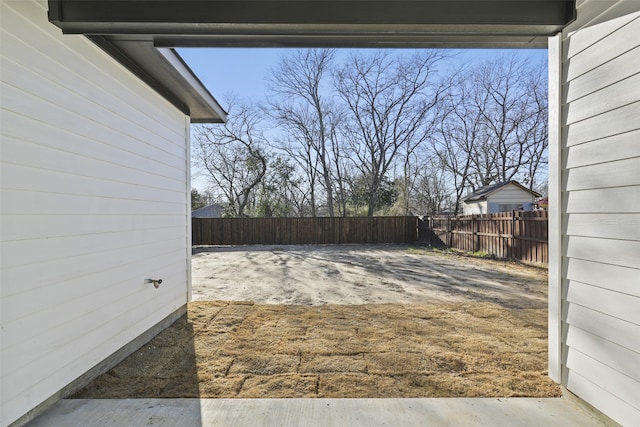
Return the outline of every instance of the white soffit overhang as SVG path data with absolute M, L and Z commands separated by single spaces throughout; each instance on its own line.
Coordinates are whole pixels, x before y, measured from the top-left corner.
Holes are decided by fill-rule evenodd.
M 190 114 L 194 122 L 224 121 L 224 111 L 172 49 L 180 47 L 331 47 L 464 48 L 547 48 L 547 37 L 559 32 L 576 17 L 575 0 L 172 0 L 49 0 L 49 20 L 68 34 L 83 34 L 88 36 L 181 109 Z M 178 65 L 177 74 L 168 69 L 168 65 Z M 183 85 L 190 81 L 191 90 Z

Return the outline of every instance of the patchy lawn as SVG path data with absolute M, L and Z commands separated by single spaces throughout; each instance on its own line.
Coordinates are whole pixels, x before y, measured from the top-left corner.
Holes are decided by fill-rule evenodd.
M 250 248 L 217 250 L 203 253 L 223 255 L 209 261 L 224 266 L 211 272 L 210 277 L 221 276 L 215 289 L 231 299 L 190 302 L 187 314 L 130 357 L 77 394 L 76 398 L 141 398 L 164 397 L 243 398 L 310 397 L 548 397 L 560 395 L 560 388 L 547 377 L 546 271 L 512 263 L 474 259 L 404 247 L 324 249 L 264 249 L 251 253 L 252 269 L 236 266 L 233 281 L 250 281 L 258 296 L 278 291 L 277 281 L 294 287 L 297 272 L 303 279 L 297 289 L 288 294 L 316 304 L 273 304 L 233 301 L 245 288 L 236 286 L 219 271 L 229 267 L 225 262 L 243 263 Z M 367 299 L 367 286 L 381 302 L 352 305 L 327 303 L 327 295 L 344 293 Z M 345 280 L 331 283 L 320 272 L 338 270 Z M 317 280 L 311 291 L 302 285 L 313 281 L 309 269 L 315 264 Z M 194 285 L 210 293 L 213 279 L 204 284 L 196 279 Z M 265 283 L 254 283 L 256 269 L 264 272 Z M 285 265 L 288 276 L 276 275 Z M 281 263 L 273 264 L 274 255 Z

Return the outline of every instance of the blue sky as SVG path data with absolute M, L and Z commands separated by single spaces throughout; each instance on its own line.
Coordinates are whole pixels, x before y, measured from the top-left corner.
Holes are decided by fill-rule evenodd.
M 225 95 L 233 93 L 241 98 L 254 99 L 263 99 L 266 95 L 264 78 L 270 67 L 275 66 L 282 55 L 290 49 L 268 48 L 195 48 L 193 49 L 178 49 L 179 53 L 217 100 L 226 108 Z M 456 53 L 456 60 L 461 64 L 468 64 L 506 52 L 504 50 L 469 49 L 465 50 L 450 50 Z M 519 50 L 522 55 L 529 56 L 532 61 L 546 61 L 547 51 L 543 49 Z M 339 54 L 347 54 L 351 49 L 341 49 Z

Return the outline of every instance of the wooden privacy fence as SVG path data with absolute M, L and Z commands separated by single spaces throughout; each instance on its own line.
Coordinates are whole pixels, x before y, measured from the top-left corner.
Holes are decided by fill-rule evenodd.
M 548 264 L 548 220 L 547 211 L 534 211 L 532 212 L 512 212 L 452 217 L 435 217 L 419 221 L 419 241 L 435 245 L 444 245 L 448 247 L 470 252 L 482 251 L 500 258 L 510 258 L 533 263 Z
M 192 245 L 232 245 L 277 244 L 295 245 L 300 244 L 343 244 L 382 243 L 413 243 L 417 241 L 417 217 L 319 217 L 315 218 L 192 218 Z

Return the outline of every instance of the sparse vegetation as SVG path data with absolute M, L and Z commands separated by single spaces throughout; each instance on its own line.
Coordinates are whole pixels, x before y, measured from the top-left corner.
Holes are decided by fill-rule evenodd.
M 247 248 L 223 248 L 194 254 L 194 297 L 204 300 L 190 303 L 187 315 L 76 396 L 83 398 L 188 397 L 354 397 L 557 396 L 561 390 L 546 376 L 547 354 L 546 271 L 517 263 L 464 256 L 456 251 L 434 248 L 344 245 L 315 247 L 264 247 L 247 253 Z M 239 301 L 250 298 L 261 303 Z M 221 300 L 206 301 L 213 296 Z
M 239 302 L 202 301 L 189 304 L 188 314 L 118 366 L 96 380 L 74 397 L 81 398 L 110 398 L 199 397 L 203 398 L 384 397 L 548 397 L 560 395 L 560 387 L 548 378 L 546 357 L 547 335 L 545 309 L 510 310 L 494 303 L 453 303 L 301 306 L 283 305 L 261 305 Z

